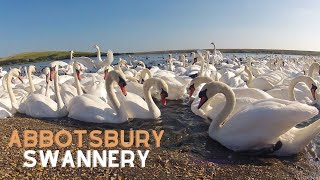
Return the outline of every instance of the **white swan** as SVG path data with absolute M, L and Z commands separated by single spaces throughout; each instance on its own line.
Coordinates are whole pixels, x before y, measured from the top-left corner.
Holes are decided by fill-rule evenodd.
M 309 104 L 316 100 L 316 90 L 317 88 L 316 83 L 311 77 L 307 76 L 298 76 L 291 80 L 291 83 L 287 86 L 282 86 L 272 89 L 266 92 L 275 98 L 289 100 L 294 101 L 298 101 L 302 103 L 306 103 Z M 300 88 L 295 88 L 295 86 L 299 83 Z M 300 84 L 300 82 L 306 83 L 305 84 Z
M 5 97 L 0 99 L 0 119 L 4 118 L 11 117 L 15 114 L 18 108 L 19 104 L 13 91 L 11 85 L 11 81 L 13 77 L 15 77 L 22 81 L 22 76 L 20 70 L 16 68 L 12 68 L 6 75 L 7 76 L 6 81 L 8 89 L 9 97 Z
M 267 91 L 272 89 L 282 80 L 288 76 L 284 73 L 278 70 L 272 72 L 267 74 L 262 75 L 254 79 L 254 78 L 250 69 L 246 66 L 245 67 L 245 72 L 248 73 L 249 81 L 248 79 L 247 85 L 248 87 L 261 89 L 262 90 Z
M 317 115 L 319 111 L 314 107 L 296 102 L 278 99 L 269 99 L 257 101 L 243 108 L 233 115 L 230 115 L 234 109 L 235 105 L 235 95 L 230 87 L 221 82 L 211 82 L 203 87 L 199 95 L 200 98 L 209 99 L 222 92 L 226 99 L 226 104 L 220 113 L 214 118 L 212 118 L 215 114 L 208 113 L 207 117 L 212 119 L 209 129 L 209 136 L 231 150 L 236 151 L 255 151 L 267 153 L 272 153 L 281 156 L 285 156 L 295 154 L 301 151 L 320 131 L 320 122 L 319 120 L 304 128 L 294 128 L 297 124 L 307 120 Z M 200 101 L 198 108 L 201 108 L 205 101 Z
M 127 113 L 129 118 L 150 119 L 156 119 L 160 117 L 161 113 L 159 109 L 154 102 L 152 98 L 150 89 L 152 88 L 155 89 L 160 92 L 160 95 L 162 103 L 164 106 L 166 103 L 166 97 L 168 97 L 168 87 L 165 81 L 162 80 L 157 78 L 150 78 L 144 82 L 143 87 L 144 97 L 145 101 L 139 96 L 135 94 L 131 93 L 128 93 L 127 96 L 120 99 L 123 103 L 123 107 L 124 107 Z
M 68 109 L 69 113 L 68 117 L 78 120 L 86 122 L 103 123 L 122 123 L 126 122 L 128 118 L 124 110 L 116 96 L 113 88 L 115 82 L 118 84 L 123 94 L 126 95 L 126 83 L 124 79 L 125 78 L 120 72 L 116 71 L 109 72 L 105 83 L 108 96 L 111 103 L 111 106 L 99 98 L 95 96 L 89 94 L 85 94 L 75 97 L 70 101 Z
M 193 113 L 203 118 L 205 118 L 209 111 L 218 113 L 225 103 L 225 100 L 222 95 L 218 95 L 208 101 L 207 100 L 207 99 L 196 97 L 194 100 L 191 105 L 191 109 Z M 241 108 L 257 100 L 266 99 L 272 98 L 272 96 L 261 90 L 253 88 L 233 88 L 233 92 L 234 92 L 237 98 L 236 100 L 237 102 L 234 113 Z M 213 80 L 209 78 L 201 77 L 197 77 L 197 78 L 193 80 L 190 84 L 189 91 L 189 96 L 192 96 L 194 89 L 199 89 L 198 87 L 202 85 L 200 84 L 213 82 Z M 198 105 L 200 101 L 207 101 L 207 103 L 200 109 L 198 109 Z
M 44 95 L 40 94 L 35 94 L 33 93 L 29 96 L 27 98 L 23 103 L 23 105 L 25 109 L 25 114 L 32 117 L 39 118 L 57 118 L 64 117 L 68 115 L 67 109 L 62 100 L 60 93 L 58 70 L 58 66 L 54 66 L 51 70 L 52 71 L 50 75 L 50 80 L 51 82 L 53 77 L 54 79 L 54 87 L 57 100 L 57 102 L 54 101 L 50 98 Z

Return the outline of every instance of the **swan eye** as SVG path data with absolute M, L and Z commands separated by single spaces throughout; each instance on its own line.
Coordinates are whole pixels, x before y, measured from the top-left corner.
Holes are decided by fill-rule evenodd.
M 189 90 L 191 90 L 195 89 L 194 84 L 192 84 L 191 86 L 190 84 Z
M 120 83 L 123 87 L 127 85 L 125 80 L 123 78 L 119 77 L 119 85 Z
M 201 98 L 205 96 L 206 96 L 207 89 L 204 90 L 200 92 L 199 91 L 199 96 L 197 97 Z
M 311 90 L 317 90 L 317 86 L 313 84 L 312 85 Z

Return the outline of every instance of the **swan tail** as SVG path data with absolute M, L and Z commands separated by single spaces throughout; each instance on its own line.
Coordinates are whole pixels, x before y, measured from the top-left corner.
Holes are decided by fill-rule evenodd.
M 320 119 L 317 120 L 317 121 L 303 128 L 294 128 L 286 133 L 279 138 L 283 140 L 284 144 L 282 148 L 277 152 L 275 152 L 275 154 L 280 155 L 291 155 L 296 154 L 301 151 L 309 144 L 311 140 L 315 138 L 320 132 Z

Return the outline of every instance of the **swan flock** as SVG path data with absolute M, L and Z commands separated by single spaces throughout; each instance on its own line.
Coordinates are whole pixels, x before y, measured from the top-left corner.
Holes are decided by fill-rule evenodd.
M 213 52 L 202 50 L 188 54 L 169 54 L 164 63 L 153 66 L 147 66 L 148 60 L 136 60 L 132 55 L 126 60 L 121 57 L 116 65 L 112 51 L 108 50 L 106 59 L 102 59 L 100 48 L 96 44 L 97 54 L 97 61 L 87 57 L 73 57 L 74 52 L 70 51 L 70 61 L 53 61 L 38 71 L 34 65 L 22 68 L 10 68 L 7 72 L 0 68 L 0 118 L 12 117 L 18 112 L 34 118 L 57 118 L 68 117 L 72 120 L 96 123 L 123 123 L 133 119 L 144 119 L 153 120 L 161 117 L 161 104 L 166 106 L 167 100 L 173 101 L 182 100 L 181 103 L 188 101 L 191 111 L 209 123 L 209 136 L 227 148 L 237 152 L 251 152 L 286 156 L 296 154 L 304 149 L 320 132 L 320 120 L 314 120 L 318 114 L 319 95 L 320 65 L 315 57 L 308 56 L 290 57 L 280 56 L 249 57 L 241 58 L 225 56 L 214 47 Z M 296 125 L 306 122 L 310 125 L 301 128 Z

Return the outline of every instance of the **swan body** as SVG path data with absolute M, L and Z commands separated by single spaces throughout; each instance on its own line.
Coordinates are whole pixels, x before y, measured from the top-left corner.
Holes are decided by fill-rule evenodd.
M 119 101 L 116 96 L 113 90 L 114 82 L 118 83 L 118 84 L 121 89 L 123 94 L 126 95 L 126 90 L 125 88 L 126 84 L 124 80 L 125 77 L 119 72 L 114 70 L 114 71 L 109 72 L 105 82 L 106 88 L 107 93 L 110 100 L 111 106 L 105 102 L 101 99 L 93 95 L 87 94 L 80 95 L 75 97 L 70 101 L 68 109 L 69 113 L 68 117 L 78 120 L 86 122 L 101 123 L 125 123 L 128 119 L 127 114 L 121 106 Z M 80 90 L 78 86 L 79 92 Z
M 168 87 L 165 81 L 160 79 L 154 78 L 150 78 L 144 82 L 143 87 L 144 97 L 145 101 L 139 96 L 135 94 L 131 93 L 128 93 L 127 96 L 122 98 L 121 101 L 123 102 L 123 106 L 126 110 L 127 114 L 129 118 L 150 119 L 156 119 L 160 117 L 161 113 L 159 109 L 154 102 L 152 98 L 150 89 L 153 87 L 153 88 L 157 89 L 160 93 L 162 104 L 165 105 L 166 103 L 166 97 L 168 97 Z

